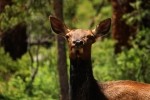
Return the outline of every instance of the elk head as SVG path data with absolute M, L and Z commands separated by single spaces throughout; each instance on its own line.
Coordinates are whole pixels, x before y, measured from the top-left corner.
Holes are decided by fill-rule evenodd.
M 96 28 L 92 30 L 78 29 L 69 29 L 63 22 L 58 19 L 54 17 L 50 16 L 50 21 L 52 30 L 59 35 L 63 37 L 67 40 L 69 48 L 71 49 L 69 49 L 70 55 L 70 57 L 76 57 L 77 54 L 78 57 L 82 57 L 82 56 L 86 57 L 88 56 L 88 52 L 91 52 L 91 45 L 95 42 L 97 38 L 102 36 L 106 34 L 109 30 L 111 25 L 111 19 L 109 18 L 105 20 L 103 20 L 99 25 L 98 24 Z

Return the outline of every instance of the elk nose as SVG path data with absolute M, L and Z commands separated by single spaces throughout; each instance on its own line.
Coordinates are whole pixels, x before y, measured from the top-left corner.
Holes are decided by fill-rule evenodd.
M 83 45 L 83 41 L 81 40 L 77 40 L 72 42 L 76 45 L 74 46 L 82 46 Z

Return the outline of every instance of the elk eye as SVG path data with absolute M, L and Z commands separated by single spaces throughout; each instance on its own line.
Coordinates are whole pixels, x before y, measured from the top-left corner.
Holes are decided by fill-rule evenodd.
M 69 37 L 69 35 L 64 36 L 66 37 L 67 40 Z
M 92 35 L 88 35 L 87 37 L 88 39 L 92 39 L 94 37 Z

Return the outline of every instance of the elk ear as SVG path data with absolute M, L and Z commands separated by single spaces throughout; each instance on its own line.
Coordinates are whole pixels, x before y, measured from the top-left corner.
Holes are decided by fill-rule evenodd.
M 60 20 L 59 19 L 52 16 L 49 17 L 52 30 L 56 33 L 60 35 L 64 35 L 63 36 L 68 32 L 68 30 L 65 24 Z
M 98 37 L 105 35 L 109 30 L 111 25 L 111 19 L 110 18 L 106 19 L 99 23 L 101 24 L 97 25 L 97 27 L 93 30 L 92 31 L 95 36 Z

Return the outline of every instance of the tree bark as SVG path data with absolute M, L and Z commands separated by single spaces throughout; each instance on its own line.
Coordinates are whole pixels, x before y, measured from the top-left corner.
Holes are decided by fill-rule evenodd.
M 58 53 L 58 57 L 57 62 L 58 60 L 57 64 L 58 62 L 58 72 L 59 76 L 60 90 L 60 95 L 61 93 L 60 97 L 60 100 L 69 100 L 69 91 L 68 93 L 69 88 L 68 81 L 67 68 L 66 53 L 65 39 L 61 37 L 57 36 L 57 43 Z M 63 0 L 54 0 L 54 8 L 55 16 L 59 18 L 59 19 L 63 21 Z
M 130 3 L 135 2 L 135 0 L 111 0 L 113 12 L 112 21 L 112 36 L 115 41 L 116 39 L 115 49 L 115 53 L 118 53 L 122 51 L 122 47 L 130 48 L 131 47 L 130 42 L 129 42 L 131 38 L 135 36 L 136 30 L 136 25 L 134 26 L 130 26 L 126 24 L 125 20 L 122 19 L 123 15 L 131 12 L 134 10 L 130 5 Z

